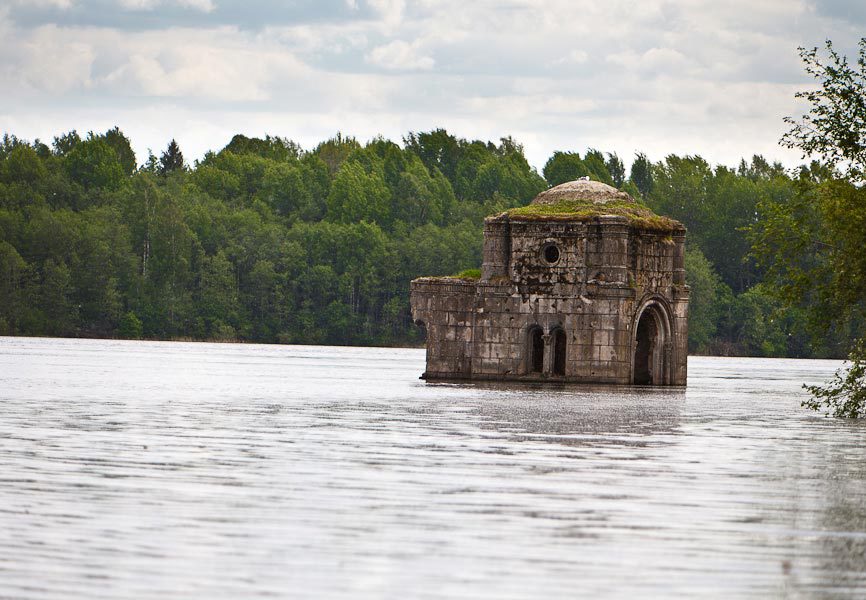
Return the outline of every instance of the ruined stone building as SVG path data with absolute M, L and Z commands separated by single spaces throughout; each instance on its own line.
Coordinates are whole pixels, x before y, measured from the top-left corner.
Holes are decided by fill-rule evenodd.
M 531 204 L 485 219 L 483 261 L 480 277 L 421 277 L 411 283 L 412 318 L 427 331 L 426 379 L 518 380 L 664 385 L 686 385 L 687 372 L 687 325 L 689 290 L 685 284 L 684 257 L 685 228 L 677 221 L 656 215 L 625 193 L 601 183 L 581 180 L 558 185 L 538 195 Z

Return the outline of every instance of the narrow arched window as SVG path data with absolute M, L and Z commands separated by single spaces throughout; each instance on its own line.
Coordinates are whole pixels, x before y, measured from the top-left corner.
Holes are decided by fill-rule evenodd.
M 529 373 L 542 373 L 544 366 L 544 345 L 543 332 L 541 328 L 536 326 L 530 329 L 528 338 L 529 354 Z
M 565 332 L 563 329 L 557 328 L 553 334 L 553 374 L 559 376 L 565 376 L 566 372 L 566 351 L 567 337 Z

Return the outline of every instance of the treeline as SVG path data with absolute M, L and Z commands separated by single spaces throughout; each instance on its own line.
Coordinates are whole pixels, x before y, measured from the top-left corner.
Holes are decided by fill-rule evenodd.
M 751 255 L 751 228 L 771 207 L 788 202 L 822 175 L 813 168 L 793 177 L 758 156 L 734 169 L 710 166 L 702 158 L 670 156 L 657 164 L 638 154 L 628 174 L 617 154 L 589 150 L 583 154 L 555 152 L 540 175 L 529 165 L 519 144 L 507 137 L 495 143 L 459 139 L 443 130 L 409 134 L 401 145 L 379 138 L 364 145 L 340 134 L 307 152 L 288 139 L 234 137 L 226 147 L 188 166 L 174 140 L 159 157 L 151 155 L 139 166 L 128 140 L 118 128 L 81 137 L 75 131 L 56 137 L 51 146 L 6 135 L 0 144 L 0 334 L 177 339 L 182 338 L 268 342 L 379 345 L 419 343 L 419 335 L 409 316 L 408 283 L 419 275 L 449 274 L 480 266 L 483 217 L 528 202 L 546 187 L 586 175 L 624 189 L 658 212 L 682 220 L 689 229 L 687 272 L 692 291 L 690 346 L 693 352 L 778 356 L 818 356 L 839 354 L 847 332 L 817 333 L 796 310 L 782 312 Z

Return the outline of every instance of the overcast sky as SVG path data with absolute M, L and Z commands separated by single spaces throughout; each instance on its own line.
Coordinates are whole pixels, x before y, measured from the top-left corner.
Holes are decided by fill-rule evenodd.
M 340 131 L 365 141 L 378 134 L 398 141 L 408 132 L 443 127 L 460 137 L 496 140 L 509 134 L 523 144 L 530 162 L 540 169 L 553 150 L 584 151 L 587 147 L 616 152 L 628 162 L 638 149 L 657 161 L 669 153 L 701 154 L 711 162 L 733 165 L 756 152 L 794 166 L 800 157 L 777 146 L 785 116 L 803 113 L 792 94 L 808 85 L 795 47 L 820 45 L 827 37 L 851 57 L 866 27 L 866 1 L 843 0 L 261 0 L 0 0 L 0 129 L 30 140 L 39 136 L 44 142 L 69 129 L 103 131 L 117 124 L 130 137 L 141 163 L 150 147 L 158 155 L 174 137 L 189 160 L 224 146 L 233 134 L 286 136 L 308 148 Z

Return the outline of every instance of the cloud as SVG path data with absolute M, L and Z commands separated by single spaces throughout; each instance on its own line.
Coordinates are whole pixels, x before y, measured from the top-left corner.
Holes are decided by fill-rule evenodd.
M 580 49 L 571 49 L 567 54 L 553 61 L 553 65 L 583 64 L 587 62 L 589 58 L 589 54 L 585 51 Z
M 397 40 L 375 48 L 366 56 L 367 63 L 389 70 L 431 70 L 436 62 L 430 57 L 423 55 L 419 52 L 419 46 L 418 42 L 410 44 L 402 40 Z
M 402 21 L 405 8 L 405 0 L 367 0 L 367 4 L 377 12 L 384 23 L 391 27 L 397 27 Z
M 22 28 L 33 28 L 49 24 L 65 27 L 96 27 L 130 31 L 155 30 L 177 27 L 204 29 L 227 26 L 245 30 L 262 30 L 270 27 L 291 26 L 307 23 L 379 22 L 383 18 L 380 9 L 355 0 L 257 0 L 253 3 L 243 0 L 12 0 L 9 10 L 9 17 Z
M 51 95 L 65 93 L 74 89 L 87 89 L 91 84 L 90 67 L 95 57 L 95 52 L 92 46 L 82 41 L 65 41 L 58 39 L 56 28 L 47 27 L 40 30 L 19 49 L 20 66 L 17 73 L 21 80 L 34 89 Z
M 810 4 L 818 14 L 824 15 L 843 22 L 852 22 L 862 25 L 866 24 L 866 7 L 863 3 L 849 0 L 813 0 Z
M 73 0 L 11 0 L 11 5 L 14 7 L 28 6 L 40 9 L 44 8 L 65 10 L 71 8 L 74 4 Z
M 643 77 L 655 77 L 675 74 L 681 76 L 694 72 L 696 66 L 691 59 L 678 50 L 671 48 L 651 48 L 642 52 L 626 51 L 621 53 L 611 54 L 606 57 L 607 61 L 618 66 L 624 70 L 638 73 Z
M 710 160 L 730 164 L 759 151 L 772 158 L 789 156 L 776 143 L 784 128 L 781 117 L 802 111 L 792 94 L 809 83 L 797 58 L 796 45 L 818 45 L 829 36 L 847 51 L 858 38 L 860 11 L 847 11 L 842 0 L 729 0 L 644 0 L 506 0 L 413 0 L 260 0 L 120 0 L 37 0 L 15 0 L 0 11 L 0 128 L 24 137 L 47 137 L 72 128 L 102 130 L 117 124 L 132 137 L 140 155 L 146 147 L 161 148 L 174 136 L 192 158 L 226 143 L 233 133 L 284 135 L 310 145 L 340 130 L 363 138 L 381 134 L 396 140 L 406 133 L 444 126 L 460 136 L 493 139 L 512 134 L 523 143 L 532 163 L 540 167 L 553 150 L 583 150 L 590 146 L 629 157 L 638 149 L 657 159 L 669 152 L 700 153 Z
M 121 6 L 129 10 L 151 11 L 162 5 L 175 5 L 182 8 L 189 8 L 201 11 L 207 13 L 213 11 L 215 7 L 212 0 L 120 0 Z

